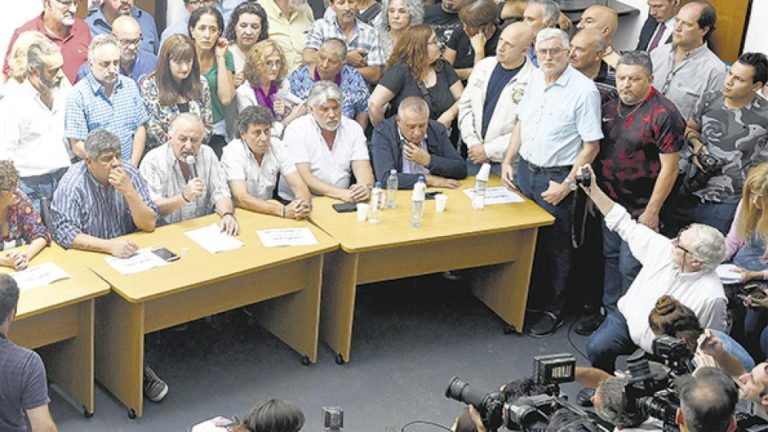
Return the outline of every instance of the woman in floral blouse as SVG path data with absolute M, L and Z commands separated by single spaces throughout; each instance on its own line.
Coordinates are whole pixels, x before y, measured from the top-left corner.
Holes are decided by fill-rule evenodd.
M 0 162 L 0 238 L 0 265 L 18 270 L 26 269 L 29 261 L 50 244 L 51 237 L 42 222 L 40 214 L 35 210 L 31 201 L 18 187 L 19 175 L 11 161 L 4 160 Z M 17 247 L 28 244 L 28 248 L 21 250 Z
M 206 130 L 204 142 L 208 142 L 212 129 L 213 120 L 210 89 L 207 81 L 201 74 L 194 43 L 190 38 L 184 35 L 174 35 L 163 44 L 159 57 L 156 71 L 143 80 L 141 86 L 144 103 L 150 116 L 147 129 L 148 135 L 146 152 L 169 141 L 168 131 L 172 120 L 180 113 L 188 112 L 197 116 L 202 120 Z

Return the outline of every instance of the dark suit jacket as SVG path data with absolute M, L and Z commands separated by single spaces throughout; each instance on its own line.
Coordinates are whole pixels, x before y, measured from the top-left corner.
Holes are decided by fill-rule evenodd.
M 649 15 L 646 20 L 642 28 L 640 33 L 639 42 L 636 49 L 639 50 L 646 51 L 652 39 L 654 33 L 657 27 L 658 23 L 655 18 Z M 672 35 L 670 32 L 670 35 L 666 41 L 660 41 L 659 45 L 670 43 L 672 40 Z
M 402 148 L 404 143 L 400 138 L 394 115 L 377 126 L 373 132 L 372 143 L 372 152 L 373 166 L 376 178 L 384 186 L 390 170 L 394 168 L 398 171 L 398 183 L 399 189 L 411 189 L 418 180 L 418 174 L 402 174 Z M 429 169 L 430 174 L 448 178 L 459 179 L 465 178 L 467 174 L 466 164 L 451 143 L 445 127 L 436 121 L 429 120 L 427 135 L 427 150 L 431 157 Z

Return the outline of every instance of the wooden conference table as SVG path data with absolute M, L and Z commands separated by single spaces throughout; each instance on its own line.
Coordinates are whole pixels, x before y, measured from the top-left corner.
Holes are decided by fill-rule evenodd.
M 53 261 L 71 276 L 67 279 L 59 280 L 48 285 L 21 291 L 16 318 L 11 327 L 10 338 L 17 344 L 30 349 L 38 349 L 45 363 L 49 379 L 60 387 L 69 397 L 82 406 L 86 417 L 90 417 L 94 411 L 94 299 L 109 293 L 110 286 L 82 264 L 80 252 L 66 251 L 54 243 L 32 260 L 31 267 Z M 3 268 L 4 273 L 11 271 Z
M 304 357 L 304 362 L 317 362 L 318 327 L 323 254 L 338 247 L 338 243 L 311 223 L 286 220 L 239 210 L 235 212 L 241 227 L 239 238 L 246 246 L 230 251 L 212 254 L 183 234 L 187 231 L 207 226 L 218 221 L 220 217 L 212 215 L 158 228 L 154 233 L 136 233 L 124 237 L 143 247 L 164 246 L 179 255 L 180 259 L 168 265 L 129 275 L 122 275 L 105 262 L 104 255 L 90 254 L 87 265 L 113 287 L 113 292 L 99 300 L 96 309 L 96 378 L 127 406 L 131 417 L 143 415 L 143 393 L 144 335 L 153 332 L 197 319 L 259 302 L 256 316 L 261 324 Z M 318 241 L 317 245 L 274 248 L 264 248 L 257 234 L 257 229 L 309 227 Z
M 397 209 L 385 210 L 380 223 L 356 222 L 356 213 L 338 213 L 330 207 L 335 201 L 328 198 L 319 198 L 314 201 L 311 220 L 340 243 L 341 250 L 327 254 L 324 266 L 321 336 L 337 354 L 337 363 L 349 362 L 356 289 L 357 285 L 452 270 L 486 266 L 473 281 L 473 293 L 506 322 L 518 331 L 522 330 L 530 276 L 538 227 L 550 225 L 555 221 L 552 216 L 529 200 L 522 203 L 486 206 L 483 210 L 474 210 L 463 190 L 474 186 L 474 178 L 463 180 L 461 189 L 442 191 L 449 196 L 445 213 L 435 213 L 433 201 L 426 201 L 422 227 L 414 228 L 409 225 L 411 191 L 398 191 Z M 492 177 L 489 187 L 501 185 L 499 177 Z

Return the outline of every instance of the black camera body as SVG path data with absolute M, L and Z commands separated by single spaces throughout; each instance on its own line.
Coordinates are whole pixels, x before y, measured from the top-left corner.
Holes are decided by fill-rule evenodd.
M 467 383 L 456 377 L 452 378 L 445 392 L 445 396 L 463 403 L 475 406 L 482 417 L 484 426 L 490 430 L 495 430 L 504 424 L 502 412 L 506 409 L 509 415 L 508 420 L 515 422 L 522 421 L 524 425 L 532 422 L 547 421 L 546 417 L 540 419 L 539 405 L 551 404 L 559 393 L 559 384 L 574 381 L 576 359 L 570 354 L 555 354 L 534 357 L 533 374 L 533 383 L 542 386 L 546 386 L 546 390 L 541 398 L 534 397 L 526 398 L 521 398 L 515 401 L 509 401 L 503 392 L 484 392 L 474 389 Z
M 703 188 L 712 177 L 721 172 L 725 164 L 724 161 L 710 154 L 699 153 L 691 156 L 691 163 L 684 179 L 685 188 L 690 192 L 694 192 Z M 693 157 L 697 159 L 701 168 L 700 170 L 696 165 L 692 163 Z
M 576 174 L 575 180 L 576 184 L 584 187 L 588 189 L 591 187 L 592 181 L 592 177 L 590 171 L 586 169 L 580 169 Z
M 692 373 L 694 369 L 692 362 L 693 354 L 687 348 L 685 342 L 680 339 L 670 336 L 659 336 L 654 339 L 652 346 L 653 354 L 663 360 L 665 365 L 670 368 L 670 373 L 674 376 L 680 376 Z

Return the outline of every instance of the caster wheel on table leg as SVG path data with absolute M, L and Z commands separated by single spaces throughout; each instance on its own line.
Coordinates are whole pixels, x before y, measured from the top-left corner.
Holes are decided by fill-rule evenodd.
M 514 334 L 515 332 L 515 327 L 512 325 L 505 325 L 503 329 L 503 333 L 506 335 Z
M 132 408 L 131 407 L 128 411 L 128 417 L 131 419 L 135 419 L 137 416 L 136 411 Z
M 340 353 L 337 353 L 336 356 L 335 360 L 336 364 L 341 365 L 345 364 L 346 362 L 343 357 Z
M 301 359 L 301 364 L 305 366 L 309 366 L 311 363 L 309 358 L 307 355 L 303 355 Z
M 89 419 L 93 417 L 93 412 L 89 412 L 87 408 L 85 407 L 83 407 L 83 414 L 84 418 Z

